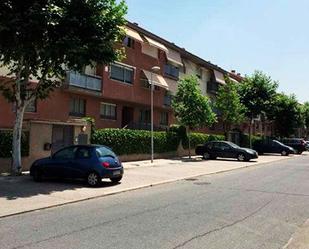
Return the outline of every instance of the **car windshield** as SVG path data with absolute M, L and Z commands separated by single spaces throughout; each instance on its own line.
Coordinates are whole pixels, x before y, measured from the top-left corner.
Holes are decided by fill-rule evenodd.
M 287 146 L 282 143 L 276 140 L 274 140 L 274 143 L 276 143 L 283 146 Z
M 96 148 L 96 150 L 98 157 L 110 157 L 115 158 L 117 157 L 115 153 L 109 149 L 105 147 L 100 147 Z
M 235 148 L 241 148 L 239 146 L 231 142 L 225 142 L 228 144 L 232 147 Z

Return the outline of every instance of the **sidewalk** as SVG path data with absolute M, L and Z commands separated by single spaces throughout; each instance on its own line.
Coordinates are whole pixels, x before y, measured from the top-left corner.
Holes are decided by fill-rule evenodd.
M 282 249 L 308 249 L 309 247 L 309 220 L 307 220 L 305 224 L 295 233 L 289 241 L 288 244 Z
M 0 217 L 52 207 L 113 194 L 175 181 L 198 176 L 217 173 L 247 167 L 293 158 L 295 156 L 287 157 L 270 155 L 268 156 L 260 156 L 258 161 L 246 162 L 239 162 L 235 160 L 220 160 L 205 161 L 195 156 L 191 161 L 187 158 L 175 159 L 161 159 L 155 160 L 152 166 L 149 161 L 128 162 L 124 163 L 125 173 L 121 184 L 113 184 L 108 181 L 104 182 L 100 188 L 90 188 L 85 184 L 78 182 L 63 182 L 47 181 L 39 183 L 33 181 L 29 175 L 18 177 L 0 177 Z

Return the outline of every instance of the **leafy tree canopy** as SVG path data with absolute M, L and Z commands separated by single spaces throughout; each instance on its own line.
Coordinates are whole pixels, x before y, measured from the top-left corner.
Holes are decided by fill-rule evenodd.
M 303 115 L 303 111 L 301 106 L 298 102 L 294 94 L 289 96 L 282 93 L 277 95 L 273 107 L 273 113 L 272 117 L 275 122 L 275 129 L 278 136 L 284 137 L 288 137 L 295 134 L 295 130 L 300 127 L 303 126 L 304 122 Z
M 225 80 L 226 84 L 222 85 L 219 89 L 216 100 L 215 104 L 215 108 L 219 111 L 220 115 L 225 127 L 225 133 L 226 131 L 227 133 L 230 128 L 229 126 L 233 124 L 237 124 L 241 123 L 244 119 L 244 114 L 246 110 L 244 106 L 240 101 L 240 97 L 237 90 L 237 85 L 233 82 L 232 82 L 227 76 Z
M 21 100 L 26 99 L 27 95 L 25 89 L 33 90 L 30 80 L 36 78 L 39 82 L 33 94 L 40 98 L 45 98 L 50 90 L 56 85 L 55 78 L 60 79 L 64 77 L 66 69 L 81 70 L 83 66 L 92 64 L 96 62 L 104 64 L 116 60 L 120 53 L 114 49 L 114 43 L 122 38 L 123 32 L 121 28 L 125 23 L 124 15 L 128 9 L 122 0 L 118 5 L 115 0 L 28 0 L 24 1 L 16 0 L 1 0 L 0 5 L 0 66 L 7 66 L 11 76 L 17 77 L 17 84 L 21 84 Z M 13 101 L 17 100 L 11 87 L 7 81 L 2 80 L 1 88 L 8 100 Z
M 257 71 L 251 76 L 246 76 L 239 88 L 240 99 L 242 104 L 246 107 L 246 116 L 251 119 L 261 114 L 266 113 L 271 109 L 273 101 L 275 97 L 277 88 L 278 88 L 278 83 L 273 81 L 270 77 L 259 71 Z
M 177 119 L 179 123 L 190 128 L 191 129 L 204 126 L 210 125 L 216 121 L 216 117 L 211 108 L 210 102 L 207 97 L 203 95 L 198 85 L 198 80 L 196 76 L 188 76 L 183 79 L 179 81 L 178 90 L 173 100 L 172 105 Z

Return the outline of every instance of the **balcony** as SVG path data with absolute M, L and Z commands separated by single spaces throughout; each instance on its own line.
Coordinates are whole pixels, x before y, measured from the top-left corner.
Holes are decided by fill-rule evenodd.
M 67 74 L 66 81 L 66 85 L 70 87 L 71 86 L 82 89 L 91 91 L 100 92 L 102 91 L 102 78 L 98 76 L 93 75 L 89 75 L 83 74 L 73 71 L 68 71 Z

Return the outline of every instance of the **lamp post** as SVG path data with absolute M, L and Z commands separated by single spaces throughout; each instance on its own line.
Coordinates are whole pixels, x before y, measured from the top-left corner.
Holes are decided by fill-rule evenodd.
M 151 87 L 151 163 L 153 163 L 154 157 L 154 138 L 153 134 L 154 126 L 154 107 L 153 98 L 154 93 L 153 74 L 155 72 L 159 72 L 161 67 L 155 66 L 151 68 L 151 83 L 150 81 Z

